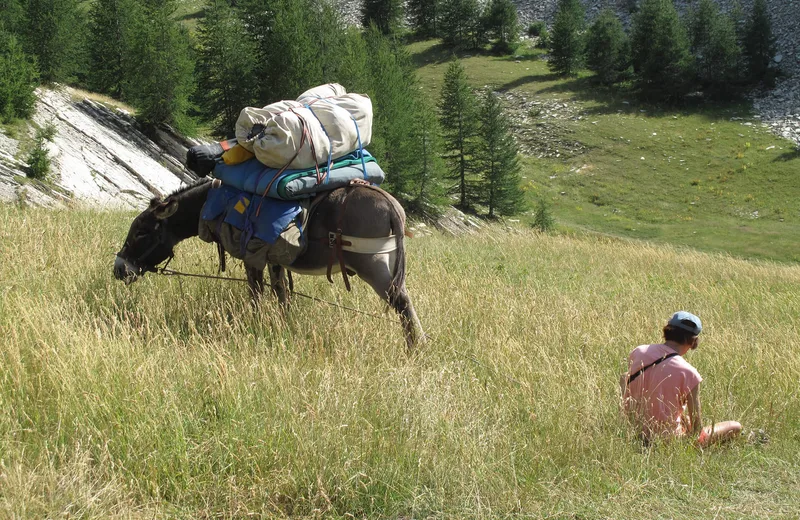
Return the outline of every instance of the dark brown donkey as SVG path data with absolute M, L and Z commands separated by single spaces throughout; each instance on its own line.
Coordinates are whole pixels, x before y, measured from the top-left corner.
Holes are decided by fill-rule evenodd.
M 344 235 L 362 238 L 385 238 L 395 235 L 396 249 L 387 253 L 370 254 L 342 251 L 342 258 L 347 270 L 354 272 L 371 286 L 379 296 L 399 313 L 409 350 L 425 337 L 405 286 L 405 265 L 404 238 L 405 214 L 398 202 L 384 191 L 362 186 L 336 189 L 317 206 L 305 230 L 308 241 L 307 250 L 289 266 L 269 266 L 270 286 L 282 303 L 287 303 L 286 267 L 299 274 L 326 275 L 332 250 L 328 245 L 329 232 L 335 232 L 338 226 Z M 149 207 L 134 219 L 122 249 L 117 254 L 114 265 L 114 277 L 130 283 L 173 256 L 174 245 L 186 239 L 198 235 L 198 225 L 202 209 L 212 182 L 202 181 L 178 191 L 162 200 L 153 199 Z M 263 292 L 263 271 L 245 265 L 249 284 L 256 298 Z M 338 260 L 332 267 L 333 274 L 341 271 Z

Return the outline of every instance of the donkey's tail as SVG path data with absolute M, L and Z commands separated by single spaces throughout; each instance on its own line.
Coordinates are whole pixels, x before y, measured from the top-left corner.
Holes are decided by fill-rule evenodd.
M 381 190 L 392 208 L 390 219 L 392 232 L 395 236 L 397 250 L 396 251 L 395 264 L 393 270 L 393 276 L 390 286 L 388 295 L 389 303 L 394 306 L 396 298 L 401 294 L 405 286 L 406 272 L 404 242 L 405 230 L 405 221 L 406 217 L 404 209 L 394 197 L 382 190 Z

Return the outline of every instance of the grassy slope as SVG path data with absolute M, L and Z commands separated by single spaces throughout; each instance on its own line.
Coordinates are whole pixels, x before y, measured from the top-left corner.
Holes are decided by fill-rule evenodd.
M 111 279 L 111 263 L 131 220 L 128 214 L 26 210 L 0 205 L 0 489 L 0 517 L 183 518 L 274 516 L 494 518 L 504 516 L 571 518 L 794 518 L 800 495 L 800 405 L 797 382 L 800 371 L 800 267 L 748 261 L 603 237 L 540 236 L 524 231 L 452 239 L 436 236 L 409 241 L 409 288 L 433 341 L 412 359 L 406 357 L 398 323 L 368 320 L 303 300 L 296 301 L 292 316 L 284 323 L 271 303 L 254 316 L 243 288 L 212 281 L 148 277 L 129 288 Z M 706 420 L 737 419 L 772 436 L 766 446 L 736 445 L 703 453 L 681 443 L 641 450 L 617 416 L 617 382 L 626 354 L 635 344 L 657 340 L 662 319 L 677 308 L 688 308 L 701 315 L 707 328 L 700 348 L 689 357 L 705 378 L 702 393 Z M 378 309 L 374 293 L 357 281 L 351 295 L 319 278 L 301 277 L 298 290 L 365 309 Z M 173 267 L 187 270 L 214 269 L 214 248 L 197 242 L 180 246 Z
M 667 112 L 594 86 L 589 78 L 563 79 L 550 74 L 538 51 L 522 50 L 523 59 L 473 55 L 462 60 L 475 87 L 491 86 L 529 98 L 556 99 L 579 103 L 581 120 L 563 122 L 558 126 L 565 135 L 590 147 L 586 153 L 566 159 L 525 159 L 524 172 L 532 198 L 543 196 L 552 203 L 554 213 L 563 229 L 586 230 L 685 245 L 708 251 L 724 251 L 739 256 L 794 261 L 800 260 L 796 245 L 800 237 L 800 154 L 791 143 L 776 137 L 751 118 L 745 104 L 723 107 L 693 106 Z M 450 53 L 433 41 L 413 43 L 409 48 L 419 68 L 419 74 L 426 91 L 436 99 Z

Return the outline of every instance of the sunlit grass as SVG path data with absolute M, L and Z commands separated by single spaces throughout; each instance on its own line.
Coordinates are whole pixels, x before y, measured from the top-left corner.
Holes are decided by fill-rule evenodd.
M 501 516 L 612 518 L 719 517 L 793 517 L 798 499 L 798 406 L 800 269 L 609 239 L 581 239 L 497 230 L 459 239 L 434 236 L 408 241 L 409 289 L 431 341 L 413 357 L 407 357 L 399 323 L 362 317 L 299 298 L 286 319 L 272 301 L 254 314 L 243 286 L 208 280 L 179 280 L 149 275 L 129 288 L 111 278 L 111 265 L 131 218 L 130 214 L 25 210 L 1 206 L 0 223 L 0 517 L 176 518 L 275 516 L 495 518 Z M 702 453 L 683 443 L 643 450 L 618 418 L 617 383 L 627 352 L 637 344 L 658 340 L 662 320 L 679 307 L 699 313 L 706 326 L 701 347 L 689 357 L 705 378 L 702 393 L 706 420 L 735 419 L 768 432 L 772 441 L 763 447 L 741 444 Z M 297 277 L 298 291 L 371 311 L 383 309 L 367 285 L 355 281 L 353 294 L 320 278 Z M 197 241 L 180 245 L 174 268 L 214 273 L 214 249 Z

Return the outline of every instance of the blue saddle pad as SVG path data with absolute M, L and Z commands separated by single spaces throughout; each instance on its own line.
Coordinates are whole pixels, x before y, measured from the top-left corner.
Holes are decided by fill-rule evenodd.
M 253 195 L 231 186 L 222 185 L 221 187 L 210 189 L 206 202 L 203 207 L 201 214 L 202 220 L 214 220 L 224 213 L 224 222 L 229 224 L 247 233 L 247 240 L 254 236 L 269 244 L 274 244 L 278 237 L 302 211 L 299 203 L 295 201 L 286 201 Z

